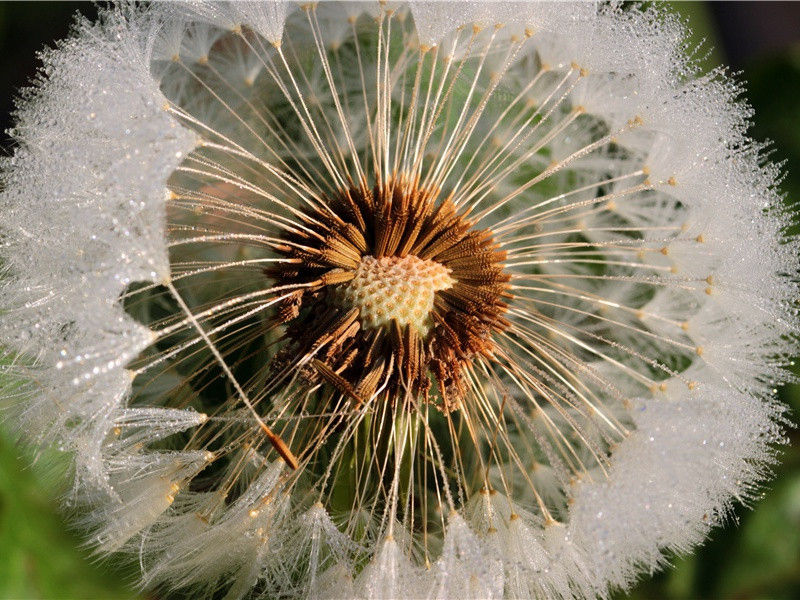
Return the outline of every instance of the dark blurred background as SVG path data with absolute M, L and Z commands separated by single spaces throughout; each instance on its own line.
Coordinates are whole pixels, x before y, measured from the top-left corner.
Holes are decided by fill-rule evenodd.
M 62 488 L 53 472 L 59 470 L 58 458 L 46 456 L 32 467 L 32 455 L 14 444 L 0 425 L 0 599 L 103 599 L 144 598 L 133 590 L 131 572 L 119 566 L 98 564 L 88 551 L 80 549 L 80 537 L 70 532 L 56 504 Z M 800 599 L 800 428 L 789 429 L 791 445 L 782 449 L 782 463 L 776 468 L 777 476 L 764 490 L 764 497 L 750 510 L 739 505 L 730 524 L 714 533 L 708 543 L 690 557 L 672 557 L 674 567 L 643 581 L 632 593 L 634 599 Z M 785 161 L 787 174 L 782 184 L 789 205 L 800 213 L 800 2 L 671 2 L 673 9 L 682 15 L 693 32 L 692 39 L 704 66 L 729 65 L 746 84 L 747 96 L 756 111 L 751 135 L 757 139 L 773 141 L 773 160 Z M 15 93 L 34 75 L 39 64 L 36 52 L 67 34 L 75 12 L 94 19 L 97 6 L 84 2 L 0 2 L 0 131 L 10 128 Z M 783 387 L 781 396 L 792 408 L 792 420 L 800 422 L 800 385 Z M 7 156 L 12 147 L 11 139 L 0 132 L 0 152 Z

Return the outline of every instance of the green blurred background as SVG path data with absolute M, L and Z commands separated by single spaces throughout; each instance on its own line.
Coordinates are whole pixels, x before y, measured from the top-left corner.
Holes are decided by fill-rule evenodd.
M 156 598 L 136 593 L 132 568 L 97 562 L 88 550 L 82 549 L 80 536 L 71 531 L 56 501 L 66 485 L 59 476 L 64 464 L 55 456 L 44 456 L 34 464 L 32 453 L 16 445 L 7 430 L 0 423 L 0 599 L 109 599 Z M 793 428 L 788 431 L 792 444 L 783 448 L 776 478 L 764 489 L 764 496 L 751 510 L 739 506 L 729 526 L 718 530 L 700 550 L 688 557 L 672 557 L 674 567 L 642 581 L 629 596 L 636 599 L 714 599 L 718 598 L 800 600 L 800 429 Z M 747 95 L 756 111 L 752 133 L 755 138 L 773 140 L 773 160 L 786 161 L 788 173 L 782 186 L 795 211 L 800 208 L 800 2 L 672 2 L 673 9 L 682 14 L 693 32 L 692 43 L 703 47 L 697 53 L 706 67 L 729 64 L 747 84 Z M 78 10 L 91 18 L 98 12 L 93 4 L 70 2 L 1 2 L 0 7 L 0 131 L 10 127 L 9 115 L 16 89 L 25 84 L 37 68 L 36 51 L 67 34 L 72 15 Z M 800 384 L 783 387 L 780 397 L 792 407 L 792 419 L 800 422 Z M 0 151 L 7 155 L 13 147 L 7 136 L 0 133 Z

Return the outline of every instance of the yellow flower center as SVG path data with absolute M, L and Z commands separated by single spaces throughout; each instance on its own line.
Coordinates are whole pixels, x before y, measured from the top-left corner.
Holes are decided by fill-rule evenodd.
M 431 326 L 430 314 L 433 308 L 435 293 L 452 287 L 456 281 L 450 276 L 450 269 L 433 260 L 424 260 L 412 255 L 377 258 L 367 255 L 362 258 L 351 281 L 339 286 L 335 292 L 337 302 L 345 308 L 358 308 L 362 327 L 376 329 L 390 324 L 393 320 L 402 326 L 413 326 L 424 338 Z

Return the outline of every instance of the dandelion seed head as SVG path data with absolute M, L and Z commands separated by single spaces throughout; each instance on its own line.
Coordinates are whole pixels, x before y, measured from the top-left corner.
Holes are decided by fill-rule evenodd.
M 36 443 L 56 445 L 74 458 L 73 501 L 97 551 L 136 553 L 144 585 L 211 596 L 223 588 L 229 597 L 594 598 L 629 585 L 641 571 L 662 566 L 664 551 L 688 551 L 725 518 L 734 499 L 754 499 L 780 440 L 783 409 L 772 398 L 795 341 L 796 249 L 775 187 L 781 173 L 746 134 L 750 110 L 738 100 L 742 88 L 720 71 L 702 74 L 685 55 L 681 22 L 661 9 L 554 3 L 386 3 L 183 2 L 109 8 L 97 23 L 78 22 L 71 38 L 44 56 L 44 72 L 19 101 L 16 154 L 4 162 L 0 341 L 6 349 L 0 395 L 14 401 L 17 421 Z

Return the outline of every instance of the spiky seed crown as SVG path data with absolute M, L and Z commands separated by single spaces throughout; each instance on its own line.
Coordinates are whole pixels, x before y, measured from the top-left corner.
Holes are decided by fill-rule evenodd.
M 491 356 L 494 349 L 492 334 L 508 326 L 504 314 L 510 277 L 502 268 L 506 253 L 498 249 L 489 230 L 475 229 L 447 198 L 439 199 L 435 191 L 420 189 L 405 176 L 396 176 L 382 186 L 349 188 L 327 203 L 325 209 L 314 210 L 303 219 L 307 229 L 286 235 L 278 250 L 288 261 L 265 270 L 279 288 L 306 284 L 284 302 L 277 319 L 286 323 L 293 346 L 282 353 L 284 357 L 306 356 L 324 343 L 325 347 L 312 361 L 317 374 L 309 374 L 311 381 L 324 380 L 362 404 L 385 378 L 391 398 L 410 394 L 426 402 L 431 399 L 431 376 L 436 383 L 434 401 L 445 412 L 458 408 L 465 394 L 462 372 L 475 355 Z M 389 304 L 389 298 L 411 294 L 411 319 L 400 316 L 403 309 Z M 421 276 L 426 281 L 422 287 L 411 287 Z

